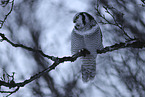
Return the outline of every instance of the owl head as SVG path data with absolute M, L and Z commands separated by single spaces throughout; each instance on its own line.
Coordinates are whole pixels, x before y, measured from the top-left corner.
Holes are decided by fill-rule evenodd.
M 78 13 L 74 16 L 73 21 L 75 24 L 75 28 L 78 30 L 89 30 L 90 29 L 97 24 L 95 20 L 91 15 L 86 12 L 81 12 L 79 13 Z

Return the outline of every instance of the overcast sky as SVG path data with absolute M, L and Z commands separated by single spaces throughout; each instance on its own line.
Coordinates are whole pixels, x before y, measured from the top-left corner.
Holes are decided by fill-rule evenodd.
M 26 2 L 25 0 L 15 0 L 14 8 L 12 12 L 8 17 L 3 27 L 0 31 L 5 34 L 7 38 L 8 38 L 15 43 L 20 43 L 32 48 L 35 47 L 42 50 L 45 54 L 54 56 L 59 57 L 70 56 L 71 54 L 70 52 L 71 32 L 74 26 L 73 22 L 73 18 L 76 13 L 84 11 L 88 12 L 93 15 L 92 11 L 93 5 L 89 2 L 94 0 L 36 0 L 30 0 Z M 119 94 L 122 94 L 122 97 L 132 97 L 133 92 L 128 90 L 123 82 L 124 78 L 128 77 L 128 72 L 124 64 L 129 64 L 128 67 L 132 68 L 133 66 L 133 71 L 137 70 L 138 66 L 139 66 L 136 60 L 136 52 L 140 51 L 135 50 L 135 54 L 128 48 L 126 48 L 103 54 L 97 56 L 97 74 L 95 79 L 87 84 L 82 82 L 80 70 L 80 66 L 79 61 L 74 63 L 68 62 L 62 63 L 49 73 L 54 80 L 56 87 L 62 92 L 67 83 L 77 79 L 77 85 L 74 91 L 77 90 L 82 89 L 84 93 L 80 93 L 80 97 L 115 97 Z M 20 82 L 30 78 L 34 74 L 38 73 L 38 70 L 42 72 L 42 68 L 39 68 L 39 63 L 37 63 L 37 59 L 35 54 L 21 48 L 16 48 L 12 46 L 4 41 L 0 43 L 0 68 L 0 74 L 2 77 L 3 68 L 5 68 L 9 75 L 13 73 L 11 72 L 15 72 L 15 81 Z M 144 27 L 139 25 L 143 25 L 143 23 L 136 21 L 137 18 L 134 13 L 138 13 L 143 17 L 139 19 L 144 19 L 144 16 L 139 13 L 139 8 L 142 8 L 139 1 L 136 5 L 130 0 L 124 2 L 123 0 L 110 0 L 108 5 L 115 7 L 119 12 L 125 12 L 124 19 L 127 25 L 131 25 L 132 28 L 136 27 L 140 29 L 144 29 Z M 120 29 L 113 25 L 100 25 L 101 29 L 103 33 L 103 41 L 104 47 L 112 45 L 116 43 L 125 42 L 126 40 L 123 33 Z M 10 97 L 33 97 L 32 88 L 36 86 L 36 81 L 34 81 L 22 88 L 16 93 Z M 42 92 L 47 95 L 50 94 L 50 90 L 46 84 L 47 84 L 43 77 L 36 80 L 40 83 Z M 0 7 L 0 19 L 4 18 L 4 16 L 9 10 L 11 5 L 10 4 L 5 7 Z M 105 9 L 100 7 L 100 11 L 112 22 L 113 21 L 110 15 L 105 12 Z M 51 60 L 43 58 L 46 63 L 44 67 L 49 67 Z M 130 36 L 134 37 L 134 33 L 128 28 L 124 30 L 131 35 Z M 117 72 L 116 68 L 120 68 L 118 69 L 122 71 L 123 78 L 119 78 L 121 74 Z M 144 52 L 140 52 L 139 54 L 143 60 L 144 58 Z M 123 4 L 128 7 L 120 7 L 116 4 Z M 100 21 L 98 17 L 96 16 L 97 21 Z M 108 0 L 101 0 L 106 2 Z M 124 62 L 123 58 L 125 59 L 126 63 Z M 131 60 L 126 60 L 128 58 Z M 81 92 L 80 90 L 76 92 Z M 144 13 L 142 10 L 142 14 Z
M 39 22 L 40 27 L 41 31 L 40 39 L 39 40 L 41 45 L 40 47 L 43 51 L 45 53 L 49 55 L 61 57 L 65 56 L 69 56 L 71 55 L 70 50 L 70 35 L 74 25 L 72 21 L 74 16 L 77 12 L 87 11 L 89 10 L 89 6 L 88 5 L 90 0 L 39 0 L 35 5 L 34 16 L 37 20 L 37 24 Z M 2 58 L 1 58 L 3 65 L 10 64 L 9 61 L 12 65 L 8 66 L 8 73 L 15 72 L 16 72 L 15 79 L 16 83 L 17 82 L 23 81 L 23 79 L 28 79 L 32 74 L 32 68 L 34 68 L 36 64 L 33 58 L 29 57 L 25 57 L 28 55 L 25 53 L 23 53 L 23 50 L 19 48 L 15 48 L 11 46 L 7 43 L 5 42 L 1 42 L 0 44 L 0 48 L 3 54 Z M 77 68 L 74 66 L 69 64 L 73 64 L 69 62 L 68 62 L 66 63 L 60 64 L 56 69 L 51 71 L 50 73 L 52 76 L 56 76 L 55 79 L 57 83 L 57 84 L 62 85 L 64 84 L 62 78 L 68 80 L 69 76 L 69 80 L 73 80 L 73 75 L 71 69 L 72 68 Z M 29 29 L 25 26 L 24 25 L 20 26 L 20 27 L 16 25 L 16 26 L 11 27 L 15 34 L 14 33 L 13 39 L 17 38 L 18 39 L 20 43 L 27 45 L 25 46 L 30 46 L 32 39 L 31 40 Z M 16 6 L 20 4 L 22 0 L 15 0 L 14 9 L 23 11 L 23 15 L 24 19 L 25 19 L 29 18 L 27 14 L 31 14 L 27 5 L 23 6 L 23 3 L 20 7 Z M 25 85 L 27 86 L 23 88 L 18 91 L 19 92 L 18 94 L 20 95 L 24 95 L 24 97 L 30 97 L 31 93 L 29 90 L 29 85 Z M 15 25 L 15 17 L 16 13 L 12 12 L 10 16 L 8 18 L 6 24 L 7 25 L 11 24 L 13 21 L 13 25 L 14 25 Z M 3 27 L 0 31 L 5 33 L 5 34 L 8 38 L 11 37 L 10 33 L 7 29 L 7 28 Z M 25 75 L 24 78 L 21 78 L 20 74 L 21 75 Z M 17 94 L 15 94 L 10 97 L 15 97 Z M 2 8 L 0 11 L 5 12 Z M 89 97 L 94 94 L 90 93 Z M 80 83 L 79 87 L 83 87 Z M 87 88 L 87 85 L 82 88 Z M 78 71 L 76 70 L 75 75 Z M 10 62 L 10 57 L 12 60 Z M 2 73 L 2 69 L 1 67 L 1 71 Z M 9 57 L 6 56 L 9 55 Z M 18 73 L 21 72 L 21 74 Z M 87 92 L 86 95 L 88 95 Z

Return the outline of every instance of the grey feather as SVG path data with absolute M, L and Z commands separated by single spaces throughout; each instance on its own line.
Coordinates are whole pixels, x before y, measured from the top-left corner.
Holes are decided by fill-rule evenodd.
M 81 67 L 82 75 L 82 79 L 85 83 L 86 82 L 90 80 L 94 79 L 94 78 L 96 74 L 96 60 L 97 54 L 96 50 L 98 49 L 102 49 L 103 48 L 102 39 L 102 34 L 100 28 L 97 23 L 92 16 L 87 16 L 90 14 L 85 14 L 85 12 L 81 13 L 80 13 L 75 16 L 74 20 L 76 24 L 77 25 L 74 25 L 79 27 L 74 27 L 74 28 L 71 35 L 71 50 L 72 54 L 74 54 L 78 52 L 80 50 L 84 48 L 90 51 L 90 54 L 85 56 L 86 57 L 81 57 L 82 64 Z M 85 19 L 86 21 L 82 20 L 82 18 L 83 20 L 85 15 Z M 84 16 L 81 16 L 83 15 L 84 15 Z M 91 21 L 95 21 L 93 22 Z M 94 23 L 92 24 L 90 23 Z M 92 20 L 89 20 L 90 19 Z M 95 26 L 94 24 L 95 23 Z

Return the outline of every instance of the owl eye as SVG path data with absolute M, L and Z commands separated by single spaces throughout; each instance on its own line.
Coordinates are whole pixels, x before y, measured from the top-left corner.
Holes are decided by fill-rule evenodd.
M 80 16 L 76 16 L 75 20 L 74 18 L 74 24 L 76 21 L 79 17 Z
M 80 16 L 76 16 L 76 21 L 79 17 Z

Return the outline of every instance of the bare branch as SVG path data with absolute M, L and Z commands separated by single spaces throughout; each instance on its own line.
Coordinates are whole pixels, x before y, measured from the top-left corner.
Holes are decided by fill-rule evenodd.
M 14 43 L 11 41 L 6 37 L 5 36 L 4 34 L 0 33 L 0 35 L 2 38 L 2 40 L 4 40 L 11 44 L 13 47 L 20 47 L 29 51 L 37 52 L 41 54 L 42 56 L 52 60 L 53 61 L 57 60 L 56 59 L 56 57 L 47 55 L 45 54 L 40 50 L 34 49 L 30 47 L 28 47 L 22 44 L 18 44 Z
M 41 76 L 46 73 L 47 73 L 53 69 L 55 69 L 55 67 L 61 63 L 68 61 L 74 62 L 77 58 L 81 56 L 85 56 L 86 54 L 90 54 L 88 53 L 90 52 L 85 49 L 80 50 L 80 51 L 72 56 L 60 58 L 51 56 L 44 54 L 41 50 L 37 50 L 23 45 L 21 44 L 16 44 L 12 42 L 8 39 L 4 36 L 6 35 L 0 33 L 0 35 L 2 38 L 4 40 L 11 44 L 12 46 L 16 47 L 20 47 L 25 49 L 29 51 L 37 52 L 41 54 L 42 54 L 42 56 L 49 58 L 47 59 L 52 59 L 54 62 L 51 66 L 47 68 L 35 75 L 31 77 L 30 78 L 30 79 L 24 81 L 19 83 L 15 83 L 13 79 L 10 83 L 8 82 L 9 83 L 2 81 L 0 81 L 0 86 L 5 86 L 10 88 L 19 87 L 23 87 L 27 84 L 33 81 Z M 142 42 L 138 40 L 134 39 L 135 40 L 126 41 L 125 43 L 121 43 L 106 47 L 105 48 L 101 50 L 97 50 L 97 53 L 100 54 L 112 51 L 117 50 L 121 48 L 127 48 L 125 47 L 136 48 L 141 48 L 145 47 L 145 42 Z
M 8 3 L 12 3 L 11 9 L 10 10 L 5 16 L 4 20 L 2 20 L 4 21 L 0 20 L 0 25 L 1 23 L 0 30 L 3 26 L 3 25 L 5 22 L 7 18 L 11 13 L 13 9 L 14 4 L 14 0 L 11 2 Z
M 80 50 L 77 54 L 75 54 L 71 57 L 69 57 L 57 58 L 57 61 L 56 61 L 50 66 L 42 71 L 35 75 L 30 77 L 30 79 L 24 81 L 19 83 L 15 83 L 14 81 L 9 82 L 11 83 L 3 81 L 0 80 L 0 86 L 5 86 L 10 88 L 19 87 L 23 87 L 27 84 L 33 81 L 46 73 L 47 73 L 53 69 L 55 69 L 55 67 L 61 63 L 65 62 L 66 61 L 71 61 L 71 62 L 75 61 L 78 57 L 83 56 L 86 54 L 90 54 L 89 53 L 86 49 L 84 49 Z
M 123 48 L 128 48 L 126 47 L 130 48 L 128 47 L 133 48 L 144 48 L 145 46 L 145 42 L 139 41 L 141 40 L 133 39 L 128 41 L 127 40 L 124 44 L 123 42 L 114 44 L 114 45 L 106 47 L 105 48 L 101 50 L 97 50 L 97 53 L 100 54 L 104 53 L 109 52 Z
M 109 10 L 107 7 L 103 7 L 106 11 L 105 12 L 109 14 L 113 19 L 114 23 L 113 23 L 106 19 L 105 15 L 102 15 L 99 10 L 99 5 L 97 5 L 96 11 L 97 15 L 104 19 L 106 22 L 107 23 L 100 21 L 102 22 L 98 22 L 104 24 L 108 24 L 116 26 L 123 31 L 123 33 L 127 36 L 129 40 L 132 40 L 132 38 L 127 34 L 121 24 L 120 26 L 119 24 L 116 20 L 114 16 Z M 111 9 L 116 9 L 112 7 L 111 7 Z
M 13 91 L 0 91 L 0 93 L 11 93 L 5 97 L 7 97 L 14 93 L 18 91 L 20 87 L 18 87 Z

